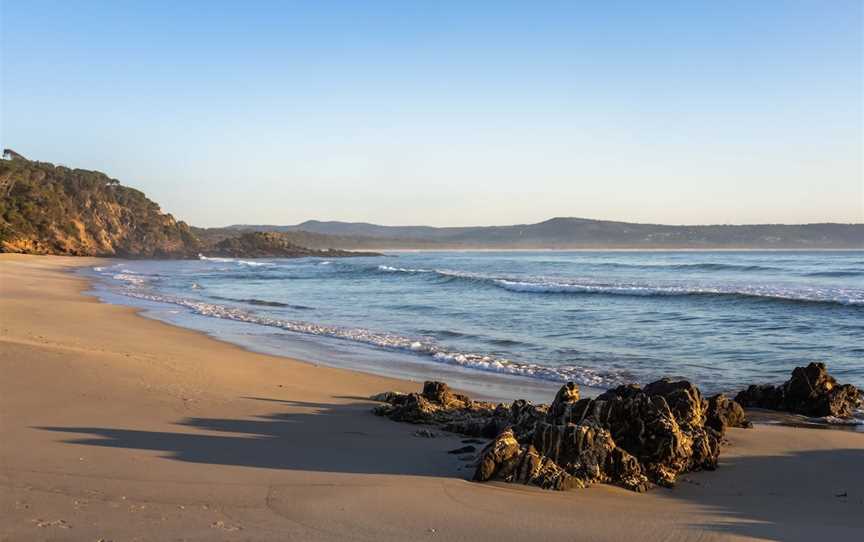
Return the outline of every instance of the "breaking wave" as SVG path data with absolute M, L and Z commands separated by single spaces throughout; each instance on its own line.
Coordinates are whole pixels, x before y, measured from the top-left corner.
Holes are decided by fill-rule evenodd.
M 722 296 L 757 299 L 834 304 L 856 306 L 864 306 L 864 290 L 841 288 L 801 288 L 759 285 L 741 285 L 659 284 L 631 282 L 608 283 L 585 280 L 575 280 L 559 278 L 536 277 L 499 276 L 448 270 L 413 268 L 404 268 L 381 265 L 377 270 L 389 273 L 424 274 L 433 274 L 448 280 L 460 280 L 484 283 L 513 292 L 541 294 L 595 294 L 637 296 Z
M 253 267 L 271 267 L 277 264 L 270 262 L 262 262 L 220 257 L 207 257 L 202 255 L 198 255 L 199 260 L 206 261 L 226 263 L 235 263 L 238 265 Z
M 277 328 L 291 332 L 350 341 L 387 349 L 413 352 L 437 362 L 472 369 L 541 379 L 560 382 L 573 381 L 585 386 L 600 387 L 612 387 L 626 382 L 623 374 L 572 365 L 552 367 L 531 363 L 525 363 L 487 355 L 449 350 L 428 340 L 410 338 L 390 333 L 373 331 L 361 328 L 349 328 L 302 321 L 286 320 L 253 314 L 239 309 L 182 298 L 128 290 L 122 295 L 148 301 L 183 306 L 198 315 Z

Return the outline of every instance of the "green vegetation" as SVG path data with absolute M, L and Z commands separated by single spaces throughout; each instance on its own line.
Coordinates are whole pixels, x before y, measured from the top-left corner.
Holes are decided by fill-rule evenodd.
M 122 185 L 117 181 L 100 172 L 69 168 L 41 162 L 30 161 L 10 151 L 11 160 L 0 160 L 0 251 L 40 254 L 58 254 L 131 257 L 136 258 L 173 258 L 197 255 L 201 243 L 185 223 L 176 221 L 170 214 L 161 213 L 160 207 L 139 191 Z
M 30 161 L 13 151 L 5 150 L 4 155 L 10 159 L 0 160 L 0 252 L 94 256 L 113 256 L 129 258 L 194 258 L 200 254 L 239 257 L 295 257 L 314 256 L 341 257 L 373 254 L 330 250 L 336 240 L 321 234 L 248 232 L 195 229 L 165 213 L 140 191 L 124 186 L 101 172 L 69 168 L 41 162 Z M 317 248 L 308 248 L 304 241 L 314 242 Z

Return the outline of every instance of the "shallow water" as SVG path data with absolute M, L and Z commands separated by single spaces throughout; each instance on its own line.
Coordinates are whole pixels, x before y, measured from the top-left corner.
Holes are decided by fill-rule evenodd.
M 545 396 L 562 381 L 573 380 L 585 386 L 603 388 L 626 382 L 647 382 L 663 375 L 692 379 L 708 392 L 734 391 L 749 383 L 783 381 L 795 366 L 822 359 L 838 379 L 864 387 L 864 252 L 536 252 L 446 252 L 394 253 L 380 258 L 239 260 L 214 258 L 191 261 L 124 261 L 93 269 L 97 293 L 106 300 L 145 308 L 148 315 L 206 332 L 257 350 L 347 366 L 388 375 L 418 378 L 441 375 L 490 396 L 507 396 L 517 392 Z

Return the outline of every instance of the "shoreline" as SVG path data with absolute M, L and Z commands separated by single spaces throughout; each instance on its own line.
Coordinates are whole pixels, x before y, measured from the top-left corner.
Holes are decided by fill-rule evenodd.
M 249 353 L 270 356 L 315 366 L 321 365 L 336 369 L 359 373 L 375 377 L 391 378 L 421 386 L 425 380 L 444 380 L 458 391 L 466 393 L 479 400 L 502 402 L 511 402 L 517 398 L 523 398 L 538 402 L 549 402 L 564 382 L 468 368 L 442 363 L 431 363 L 424 360 L 400 364 L 399 368 L 389 368 L 379 365 L 364 370 L 364 365 L 339 363 L 307 350 L 309 356 L 302 356 L 279 353 L 265 347 L 257 347 L 253 344 L 221 337 L 205 330 L 172 322 L 155 314 L 147 314 L 152 310 L 129 303 L 106 301 L 102 295 L 119 295 L 106 291 L 101 293 L 95 286 L 99 279 L 86 276 L 84 271 L 89 265 L 71 267 L 68 272 L 89 284 L 80 293 L 101 303 L 132 309 L 137 316 L 169 326 L 190 331 L 199 335 L 243 350 Z M 583 394 L 590 397 L 601 394 L 605 389 L 580 384 Z M 380 358 L 409 354 L 405 352 L 380 351 Z M 106 262 L 120 263 L 126 260 L 102 258 Z M 220 321 L 230 325 L 244 323 L 228 320 Z M 154 304 L 167 304 L 152 300 Z
M 496 483 L 467 483 L 470 470 L 447 450 L 461 446 L 459 436 L 444 434 L 431 440 L 412 436 L 417 427 L 371 416 L 369 395 L 386 390 L 417 391 L 417 383 L 256 353 L 208 335 L 144 317 L 133 308 L 104 303 L 85 293 L 84 278 L 61 271 L 73 262 L 88 265 L 83 259 L 2 255 L 0 259 L 0 343 L 0 423 L 2 427 L 0 503 L 6 511 L 0 530 L 0 540 L 165 538 L 280 540 L 520 539 L 520 534 L 612 540 L 635 536 L 644 539 L 807 539 L 816 536 L 859 537 L 864 529 L 864 435 L 851 432 L 761 425 L 752 430 L 732 429 L 717 472 L 688 473 L 677 487 L 636 494 L 609 485 L 561 493 Z

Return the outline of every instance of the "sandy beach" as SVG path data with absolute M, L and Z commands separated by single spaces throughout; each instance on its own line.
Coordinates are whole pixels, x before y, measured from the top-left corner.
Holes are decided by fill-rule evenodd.
M 104 304 L 85 294 L 87 282 L 65 271 L 73 266 L 98 265 L 96 259 L 5 255 L 0 257 L 0 540 L 525 540 L 682 540 L 763 539 L 775 540 L 858 539 L 864 536 L 864 433 L 762 425 L 750 430 L 732 429 L 718 471 L 687 474 L 677 487 L 638 494 L 608 485 L 561 493 L 497 483 L 479 484 L 467 481 L 472 469 L 447 451 L 462 445 L 459 436 L 443 434 L 437 438 L 414 437 L 417 427 L 372 416 L 369 395 L 385 390 L 416 391 L 420 384 L 253 353 L 201 334 L 138 316 L 133 309 Z

